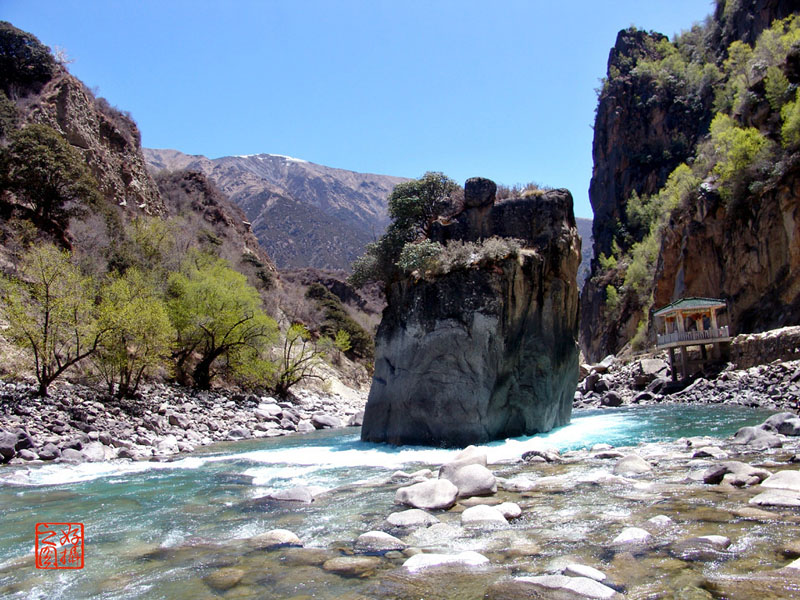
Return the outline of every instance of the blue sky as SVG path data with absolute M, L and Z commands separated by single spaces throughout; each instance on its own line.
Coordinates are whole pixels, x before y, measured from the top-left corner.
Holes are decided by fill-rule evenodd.
M 47 45 L 62 47 L 74 61 L 69 70 L 114 105 L 131 112 L 141 128 L 143 145 L 215 157 L 237 154 L 275 153 L 351 170 L 416 177 L 428 170 L 443 171 L 461 183 L 470 176 L 484 176 L 506 184 L 533 182 L 572 190 L 577 216 L 592 217 L 588 197 L 595 94 L 617 31 L 630 25 L 674 35 L 713 11 L 713 3 L 705 0 L 621 0 L 556 2 L 552 0 L 285 0 L 0 0 L 0 18 L 36 35 Z

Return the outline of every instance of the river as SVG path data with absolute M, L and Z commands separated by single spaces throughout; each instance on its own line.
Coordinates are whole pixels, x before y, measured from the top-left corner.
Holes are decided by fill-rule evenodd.
M 324 572 L 311 558 L 294 559 L 287 553 L 251 552 L 245 540 L 273 528 L 290 529 L 323 557 L 352 547 L 352 541 L 364 531 L 380 528 L 384 518 L 398 508 L 392 504 L 397 485 L 385 485 L 394 470 L 435 467 L 449 460 L 455 450 L 414 447 L 397 448 L 360 442 L 358 429 L 340 429 L 286 437 L 217 444 L 167 462 L 119 461 L 73 465 L 5 466 L 0 471 L 0 596 L 13 598 L 192 598 L 221 596 L 202 581 L 212 571 L 234 565 L 247 573 L 242 583 L 221 597 L 334 598 L 349 594 L 378 594 L 373 587 L 380 577 L 351 580 Z M 486 447 L 490 463 L 508 464 L 528 449 L 552 447 L 562 452 L 587 448 L 601 442 L 618 446 L 667 441 L 694 435 L 728 436 L 742 426 L 760 423 L 769 413 L 731 406 L 651 406 L 574 412 L 571 424 L 546 434 L 491 443 Z M 78 570 L 46 570 L 33 567 L 34 530 L 37 522 L 82 522 L 85 533 L 85 567 Z M 269 491 L 299 485 L 311 486 L 321 493 L 311 505 L 264 503 L 255 500 Z M 476 549 L 469 537 L 429 541 L 438 548 L 453 550 Z M 628 511 L 615 495 L 609 495 L 596 511 Z M 510 530 L 522 536 L 532 526 L 524 520 Z M 589 525 L 581 525 L 571 534 L 577 546 Z M 557 550 L 570 550 L 568 538 Z M 416 538 L 417 545 L 426 547 L 425 538 Z

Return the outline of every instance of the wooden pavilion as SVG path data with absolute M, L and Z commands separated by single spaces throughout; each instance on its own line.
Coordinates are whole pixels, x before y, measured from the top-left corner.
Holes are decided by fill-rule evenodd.
M 668 349 L 673 382 L 677 380 L 678 369 L 676 369 L 675 358 L 676 348 L 680 353 L 680 370 L 682 379 L 686 379 L 689 374 L 690 362 L 688 352 L 690 346 L 700 347 L 701 356 L 700 363 L 704 364 L 709 360 L 707 346 L 711 346 L 712 360 L 719 360 L 729 353 L 731 334 L 729 325 L 720 325 L 720 312 L 727 312 L 727 306 L 724 300 L 710 298 L 688 297 L 676 301 L 655 311 L 653 316 L 661 320 L 657 337 L 657 349 Z

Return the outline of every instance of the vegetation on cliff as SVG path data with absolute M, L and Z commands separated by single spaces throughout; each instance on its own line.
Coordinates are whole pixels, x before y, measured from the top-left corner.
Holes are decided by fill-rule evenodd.
M 134 396 L 144 378 L 174 379 L 206 390 L 218 382 L 288 394 L 290 388 L 311 375 L 320 361 L 351 350 L 354 357 L 370 357 L 371 336 L 329 298 L 305 299 L 302 295 L 286 303 L 274 265 L 255 237 L 244 215 L 203 174 L 184 171 L 160 174 L 157 183 L 144 169 L 139 133 L 129 114 L 92 95 L 34 36 L 0 21 L 0 311 L 1 339 L 23 350 L 18 365 L 3 361 L 3 374 L 35 374 L 43 396 L 54 381 L 68 373 L 104 387 L 110 396 Z M 317 301 L 325 301 L 328 315 L 324 323 L 297 318 L 298 314 L 312 314 Z M 302 308 L 293 311 L 289 305 L 299 299 Z
M 628 340 L 639 350 L 651 340 L 653 332 L 649 317 L 663 268 L 663 237 L 683 216 L 692 214 L 702 202 L 714 201 L 713 217 L 721 219 L 729 229 L 754 220 L 766 196 L 793 176 L 800 161 L 800 111 L 798 95 L 800 50 L 800 16 L 795 14 L 775 21 L 750 44 L 739 38 L 719 48 L 721 18 L 729 18 L 735 7 L 728 7 L 715 18 L 670 40 L 659 34 L 629 30 L 622 32 L 609 61 L 608 77 L 601 87 L 595 143 L 595 177 L 592 183 L 592 201 L 599 216 L 595 222 L 596 258 L 588 293 L 583 302 L 585 317 L 598 317 L 602 325 L 592 333 L 584 326 L 584 350 L 594 357 L 619 350 Z M 639 149 L 620 162 L 606 152 L 624 136 L 637 127 L 638 115 L 656 124 L 654 130 L 629 142 Z M 619 110 L 632 121 L 612 126 L 606 115 Z M 604 296 L 604 306 L 592 306 L 592 297 Z M 619 169 L 612 177 L 610 169 Z

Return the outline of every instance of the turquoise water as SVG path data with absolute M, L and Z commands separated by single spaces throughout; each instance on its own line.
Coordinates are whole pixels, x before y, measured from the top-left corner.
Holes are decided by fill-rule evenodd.
M 197 589 L 191 587 L 210 569 L 218 568 L 248 538 L 273 528 L 292 529 L 310 547 L 331 548 L 349 545 L 360 533 L 377 527 L 393 509 L 394 486 L 383 485 L 394 470 L 442 465 L 454 454 L 453 450 L 414 447 L 398 448 L 360 442 L 357 429 L 318 432 L 306 435 L 216 445 L 169 462 L 128 462 L 6 467 L 0 469 L 0 597 L 25 598 L 73 598 L 196 597 Z M 487 447 L 490 463 L 513 459 L 532 448 L 554 447 L 564 452 L 604 442 L 619 446 L 699 435 L 728 436 L 742 426 L 760 423 L 769 413 L 736 407 L 657 406 L 575 412 L 571 424 L 546 434 L 491 443 Z M 34 529 L 36 522 L 83 522 L 86 534 L 85 568 L 79 571 L 42 571 L 32 566 Z M 253 501 L 269 491 L 303 484 L 326 491 L 312 505 L 279 505 Z

